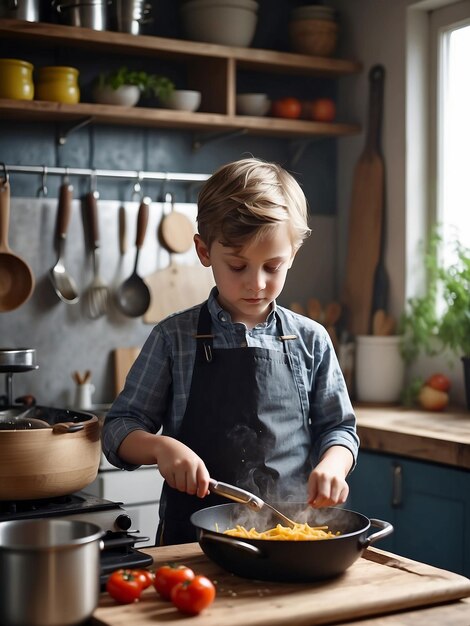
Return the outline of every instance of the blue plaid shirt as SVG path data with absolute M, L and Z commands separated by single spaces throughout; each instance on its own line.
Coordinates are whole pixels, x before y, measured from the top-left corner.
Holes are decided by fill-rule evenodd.
M 274 304 L 265 322 L 250 330 L 242 323 L 233 323 L 229 313 L 222 309 L 216 299 L 217 291 L 215 287 L 209 296 L 208 305 L 212 320 L 213 349 L 225 349 L 252 346 L 284 351 L 283 342 L 279 340 L 276 315 L 281 318 L 284 335 L 296 335 L 297 339 L 289 341 L 288 349 L 293 358 L 293 373 L 311 430 L 314 457 L 311 462 L 315 465 L 327 449 L 334 445 L 341 445 L 349 449 L 356 460 L 360 441 L 356 433 L 356 420 L 339 364 L 327 330 L 317 322 Z M 169 316 L 154 327 L 129 373 L 123 390 L 116 399 L 106 417 L 102 435 L 103 450 L 110 463 L 119 468 L 131 470 L 137 467 L 123 462 L 117 454 L 121 442 L 133 430 L 140 429 L 153 433 L 162 429 L 162 434 L 176 437 L 183 419 L 189 396 L 195 357 L 197 327 L 201 304 Z

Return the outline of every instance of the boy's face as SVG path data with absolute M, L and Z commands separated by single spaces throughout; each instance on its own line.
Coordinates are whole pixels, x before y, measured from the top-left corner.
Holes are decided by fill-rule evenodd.
M 264 322 L 271 308 L 271 304 L 282 291 L 288 270 L 291 266 L 295 254 L 288 225 L 284 223 L 277 225 L 266 237 L 256 243 L 248 242 L 242 249 L 226 247 L 216 240 L 209 250 L 199 235 L 195 236 L 196 249 L 201 263 L 207 267 L 211 266 L 219 294 L 218 298 L 220 305 L 230 313 L 234 322 L 243 322 L 250 328 L 259 323 Z

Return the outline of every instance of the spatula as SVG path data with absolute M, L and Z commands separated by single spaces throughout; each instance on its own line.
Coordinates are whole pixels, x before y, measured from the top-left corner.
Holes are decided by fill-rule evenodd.
M 247 491 L 227 483 L 217 481 L 213 479 L 210 479 L 209 484 L 209 490 L 213 493 L 227 498 L 239 503 L 245 504 L 254 510 L 258 512 L 267 507 L 286 527 L 295 528 L 295 522 L 291 520 L 272 506 L 257 496 Z

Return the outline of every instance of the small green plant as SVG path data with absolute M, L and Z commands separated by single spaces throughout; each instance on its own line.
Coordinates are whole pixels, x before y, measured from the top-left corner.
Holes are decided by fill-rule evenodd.
M 411 363 L 420 353 L 435 355 L 447 348 L 458 356 L 470 356 L 470 251 L 457 240 L 453 244 L 455 251 L 455 261 L 446 267 L 439 263 L 439 249 L 443 240 L 436 227 L 431 236 L 424 257 L 428 280 L 427 290 L 424 295 L 409 299 L 405 311 L 400 320 L 400 330 L 403 337 L 402 344 L 402 355 L 406 363 Z M 438 297 L 443 298 L 444 306 L 442 313 L 438 313 Z
M 114 71 L 106 73 L 102 73 L 98 76 L 97 83 L 100 87 L 108 86 L 115 90 L 124 85 L 130 85 L 138 87 L 142 94 L 148 96 L 154 96 L 160 98 L 166 98 L 174 91 L 174 84 L 169 78 L 162 76 L 148 73 L 143 71 L 128 70 L 127 67 L 123 66 Z

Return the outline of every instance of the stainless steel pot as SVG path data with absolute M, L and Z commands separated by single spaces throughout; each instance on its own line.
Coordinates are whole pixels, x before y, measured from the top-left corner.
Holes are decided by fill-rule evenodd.
M 0 0 L 0 16 L 10 18 L 34 22 L 40 21 L 40 0 Z
M 47 518 L 42 519 L 8 521 L 0 523 L 0 621 L 3 626 L 73 626 L 90 618 L 98 603 L 99 591 L 101 537 L 105 534 L 98 526 L 89 522 Z
M 107 5 L 110 3 L 109 0 L 86 0 L 82 2 L 79 0 L 55 0 L 53 4 L 59 14 L 59 18 L 61 22 L 67 25 L 89 28 L 95 30 L 102 31 L 107 29 Z
M 119 32 L 124 32 L 136 35 L 140 34 L 141 30 L 141 25 L 152 21 L 151 12 L 153 6 L 144 0 L 116 0 L 115 5 L 115 29 Z

